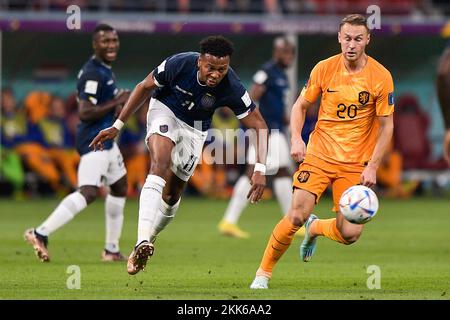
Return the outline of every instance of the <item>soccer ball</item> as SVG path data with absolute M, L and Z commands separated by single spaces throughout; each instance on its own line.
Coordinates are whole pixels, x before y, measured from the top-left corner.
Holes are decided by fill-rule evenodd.
M 343 193 L 340 199 L 339 203 L 340 211 L 344 215 L 345 219 L 352 223 L 359 224 L 364 224 L 371 220 L 376 214 L 379 206 L 378 199 L 375 193 L 369 188 L 361 185 L 357 185 L 349 188 Z

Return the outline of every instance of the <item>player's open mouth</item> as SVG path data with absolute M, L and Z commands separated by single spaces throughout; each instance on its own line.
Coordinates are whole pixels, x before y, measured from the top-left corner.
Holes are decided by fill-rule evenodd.
M 356 54 L 356 52 L 347 52 L 347 55 L 350 56 L 355 56 Z
M 207 84 L 211 86 L 215 86 L 217 83 L 217 81 L 212 79 L 208 78 L 206 82 L 207 82 Z

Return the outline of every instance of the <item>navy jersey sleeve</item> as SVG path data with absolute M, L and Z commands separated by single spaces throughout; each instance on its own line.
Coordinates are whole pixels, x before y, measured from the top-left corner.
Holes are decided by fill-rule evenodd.
M 183 67 L 185 62 L 182 55 L 178 54 L 165 59 L 157 68 L 153 69 L 153 75 L 155 83 L 158 87 L 163 87 L 168 84 L 172 82 Z
M 230 100 L 228 107 L 233 111 L 238 119 L 242 119 L 245 117 L 257 107 L 252 100 L 249 94 L 242 84 L 238 85 L 234 86 L 234 91 L 233 95 Z
M 85 100 L 90 102 L 95 105 L 97 105 L 103 85 L 101 76 L 98 72 L 91 70 L 93 71 L 83 71 L 78 80 L 77 86 L 78 92 L 78 98 L 81 100 Z

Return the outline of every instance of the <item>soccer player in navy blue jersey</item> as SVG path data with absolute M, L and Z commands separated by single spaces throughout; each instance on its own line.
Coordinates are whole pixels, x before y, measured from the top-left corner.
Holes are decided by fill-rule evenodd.
M 123 221 L 123 211 L 125 204 L 127 186 L 126 171 L 122 156 L 116 143 L 112 141 L 106 141 L 101 152 L 95 152 L 89 148 L 89 144 L 99 131 L 111 126 L 115 116 L 126 101 L 130 95 L 129 91 L 118 89 L 115 84 L 116 80 L 111 68 L 117 56 L 119 48 L 119 38 L 117 32 L 110 25 L 100 24 L 94 30 L 92 43 L 94 52 L 93 56 L 86 62 L 78 74 L 78 79 L 77 83 L 79 116 L 81 121 L 77 128 L 76 147 L 81 157 L 78 169 L 78 190 L 65 197 L 48 218 L 36 229 L 28 229 L 25 233 L 25 238 L 34 248 L 40 260 L 46 262 L 50 260 L 47 245 L 49 235 L 69 222 L 80 212 L 96 199 L 100 187 L 104 182 L 109 186 L 110 192 L 106 197 L 105 208 L 106 230 L 106 244 L 102 254 L 102 261 L 122 261 L 127 259 L 119 252 L 119 239 L 121 234 Z
M 450 38 L 447 43 L 447 47 L 442 54 L 438 65 L 437 76 L 437 90 L 439 101 L 439 103 L 442 113 L 444 119 L 445 131 L 443 146 L 443 155 L 448 164 L 450 165 Z
M 259 109 L 270 131 L 267 160 L 267 175 L 273 177 L 273 189 L 284 215 L 288 211 L 292 197 L 292 179 L 289 170 L 291 166 L 290 149 L 286 135 L 288 121 L 286 99 L 289 88 L 289 81 L 286 71 L 293 63 L 295 56 L 295 46 L 288 38 L 280 36 L 274 39 L 273 46 L 272 59 L 264 64 L 253 76 L 253 83 L 250 93 L 252 100 L 259 103 Z M 251 187 L 250 181 L 255 161 L 255 147 L 250 144 L 247 154 L 248 165 L 246 174 L 239 178 L 234 187 L 232 196 L 223 218 L 218 227 L 222 234 L 238 238 L 248 238 L 249 234 L 238 227 L 237 223 L 243 210 L 247 204 L 246 194 Z
M 127 268 L 128 274 L 135 274 L 145 268 L 148 258 L 153 255 L 155 238 L 174 217 L 179 206 L 182 193 L 199 160 L 214 111 L 218 108 L 226 106 L 232 110 L 243 125 L 257 131 L 257 161 L 251 180 L 252 186 L 247 195 L 251 202 L 259 202 L 266 184 L 265 165 L 267 149 L 267 125 L 236 74 L 230 66 L 230 58 L 233 52 L 232 42 L 221 36 L 210 36 L 200 42 L 200 52 L 187 52 L 176 54 L 166 59 L 141 82 L 137 84 L 118 118 L 112 127 L 102 130 L 91 143 L 94 149 L 102 149 L 105 142 L 116 137 L 123 124 L 154 89 L 148 110 L 146 143 L 150 154 L 150 170 L 140 196 L 138 231 L 137 242 L 128 260 Z

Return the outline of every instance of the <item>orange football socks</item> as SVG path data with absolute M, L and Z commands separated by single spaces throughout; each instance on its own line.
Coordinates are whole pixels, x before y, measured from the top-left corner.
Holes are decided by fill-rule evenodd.
M 311 224 L 310 231 L 312 234 L 321 235 L 326 237 L 337 242 L 345 244 L 350 244 L 343 237 L 337 228 L 336 223 L 336 218 L 331 218 L 333 219 L 318 219 L 316 220 Z
M 292 224 L 288 217 L 284 217 L 275 227 L 271 235 L 264 253 L 263 259 L 257 272 L 257 275 L 262 275 L 270 278 L 274 267 L 277 262 L 287 249 L 290 245 L 293 239 L 295 234 L 300 227 L 296 226 Z

